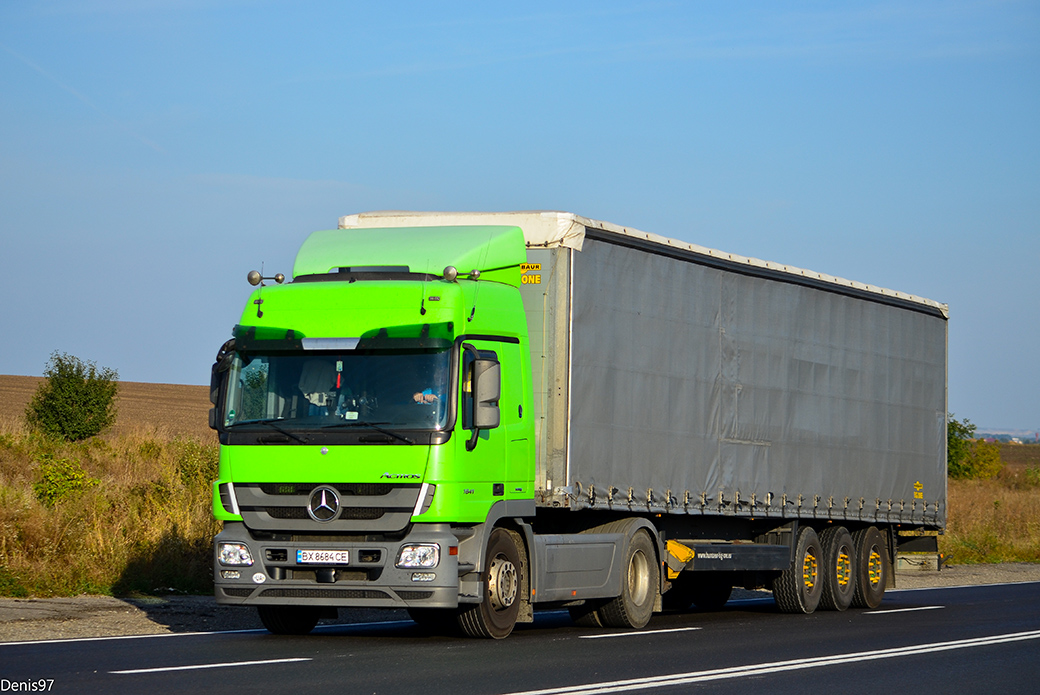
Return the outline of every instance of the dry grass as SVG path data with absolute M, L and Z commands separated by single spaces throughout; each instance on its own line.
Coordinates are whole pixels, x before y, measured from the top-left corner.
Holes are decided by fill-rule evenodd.
M 73 595 L 79 593 L 148 593 L 172 589 L 195 592 L 211 591 L 210 544 L 220 525 L 213 519 L 210 504 L 210 483 L 216 476 L 217 448 L 214 434 L 207 428 L 208 387 L 121 383 L 116 427 L 104 435 L 79 443 L 54 442 L 26 430 L 20 418 L 40 378 L 0 376 L 0 595 L 33 596 Z M 44 479 L 48 467 L 77 475 Z
M 1005 466 L 995 478 L 988 480 L 950 480 L 948 523 L 945 536 L 940 537 L 940 548 L 953 562 L 962 564 L 1008 562 L 1040 562 L 1040 445 L 1001 445 L 1001 458 Z

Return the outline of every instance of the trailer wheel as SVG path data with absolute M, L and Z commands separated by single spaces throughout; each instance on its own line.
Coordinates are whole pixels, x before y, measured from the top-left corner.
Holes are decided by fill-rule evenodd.
M 823 590 L 820 603 L 820 609 L 843 611 L 851 604 L 856 587 L 856 556 L 851 535 L 844 527 L 829 527 L 820 534 L 823 561 L 822 568 Z
M 851 605 L 860 608 L 878 608 L 883 598 L 890 568 L 884 544 L 880 533 L 876 527 L 871 526 L 857 531 L 851 536 L 857 561 L 856 572 L 857 581 Z
M 729 574 L 701 572 L 696 573 L 685 572 L 672 581 L 672 588 L 662 596 L 663 606 L 668 610 L 683 611 L 694 605 L 701 611 L 717 611 L 724 607 L 732 593 L 732 581 Z
M 606 602 L 598 611 L 599 617 L 604 626 L 642 629 L 649 621 L 653 612 L 659 581 L 659 569 L 653 543 L 646 531 L 640 529 L 633 534 L 627 543 L 626 556 L 623 568 L 621 595 Z
M 503 529 L 499 528 L 492 531 L 486 550 L 484 580 L 484 596 L 481 603 L 461 606 L 458 616 L 458 624 L 465 634 L 471 637 L 502 639 L 510 634 L 516 622 L 520 606 L 521 564 L 520 552 L 510 533 Z
M 280 606 L 262 605 L 257 608 L 263 626 L 271 633 L 281 635 L 305 635 L 311 632 L 320 619 L 321 608 L 313 606 Z
M 787 613 L 812 613 L 819 604 L 822 593 L 822 583 L 820 575 L 820 560 L 822 552 L 817 534 L 811 527 L 803 526 L 799 530 L 796 543 L 794 561 L 789 569 L 783 571 L 773 582 L 773 591 L 774 601 L 781 611 Z

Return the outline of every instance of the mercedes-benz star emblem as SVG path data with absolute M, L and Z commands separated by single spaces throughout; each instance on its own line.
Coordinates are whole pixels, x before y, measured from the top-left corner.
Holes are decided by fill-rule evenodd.
M 324 485 L 313 490 L 310 495 L 307 511 L 310 517 L 316 521 L 321 522 L 329 522 L 336 518 L 340 510 L 340 503 L 337 491 L 330 487 Z

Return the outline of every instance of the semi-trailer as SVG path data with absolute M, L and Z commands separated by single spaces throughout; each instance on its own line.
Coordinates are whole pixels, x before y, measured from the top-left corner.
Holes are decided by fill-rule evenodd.
M 310 233 L 296 255 L 290 282 L 249 273 L 255 289 L 212 367 L 210 424 L 219 434 L 220 460 L 212 507 L 224 527 L 214 541 L 214 590 L 219 603 L 255 605 L 270 632 L 304 634 L 342 607 L 406 608 L 416 622 L 436 628 L 456 626 L 470 636 L 504 638 L 539 607 L 565 607 L 580 625 L 641 629 L 660 609 L 721 608 L 734 587 L 769 588 L 781 612 L 877 606 L 894 579 L 893 565 L 901 537 L 929 541 L 944 528 L 946 510 L 947 306 L 924 298 L 779 264 L 734 255 L 563 212 L 469 213 L 376 212 L 343 216 L 337 228 Z

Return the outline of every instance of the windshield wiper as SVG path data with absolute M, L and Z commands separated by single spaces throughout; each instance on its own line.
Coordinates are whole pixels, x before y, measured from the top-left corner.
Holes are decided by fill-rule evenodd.
M 236 427 L 246 425 L 252 425 L 256 424 L 268 426 L 282 434 L 295 440 L 303 444 L 307 444 L 308 440 L 274 423 L 284 418 L 269 418 L 265 419 L 252 420 L 236 423 L 229 427 Z
M 414 440 L 404 435 L 382 427 L 379 425 L 388 423 L 376 423 L 358 420 L 324 425 L 321 429 L 352 427 L 367 427 L 409 444 L 415 444 Z

